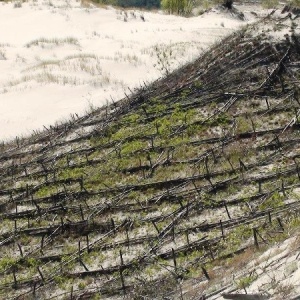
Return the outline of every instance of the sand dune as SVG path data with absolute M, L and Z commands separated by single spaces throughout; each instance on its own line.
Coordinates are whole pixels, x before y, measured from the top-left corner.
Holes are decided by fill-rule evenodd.
M 212 11 L 200 16 L 189 18 L 166 15 L 161 12 L 128 11 L 126 17 L 125 12 L 112 8 L 83 7 L 79 1 L 43 0 L 31 0 L 18 6 L 18 2 L 0 4 L 0 126 L 1 130 L 0 139 L 10 139 L 18 135 L 27 135 L 32 131 L 65 119 L 72 113 L 83 114 L 91 105 L 100 106 L 112 99 L 117 100 L 124 96 L 124 91 L 138 87 L 142 84 L 157 79 L 166 73 L 195 58 L 216 41 L 254 19 L 244 6 L 246 21 L 241 21 L 224 12 Z

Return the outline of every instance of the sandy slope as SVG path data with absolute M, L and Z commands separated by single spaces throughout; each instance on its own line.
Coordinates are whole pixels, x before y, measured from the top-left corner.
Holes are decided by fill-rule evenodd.
M 80 2 L 55 0 L 30 0 L 19 7 L 13 3 L 0 3 L 0 139 L 8 139 L 21 134 L 28 134 L 33 130 L 66 118 L 72 113 L 83 114 L 90 105 L 100 106 L 112 98 L 117 100 L 124 96 L 124 91 L 128 91 L 128 87 L 133 88 L 162 76 L 166 69 L 170 70 L 194 58 L 215 41 L 253 19 L 250 13 L 246 13 L 247 21 L 240 21 L 227 14 L 212 11 L 202 16 L 186 18 L 147 12 L 129 11 L 126 17 L 122 11 L 110 8 L 83 7 Z M 162 57 L 164 51 L 167 57 L 163 60 L 166 64 L 163 70 L 159 69 L 158 59 Z
M 260 253 L 254 254 L 250 262 L 227 278 L 222 278 L 221 281 L 227 281 L 228 285 L 219 293 L 208 298 L 212 300 L 221 300 L 225 298 L 221 294 L 226 293 L 244 294 L 245 290 L 242 288 L 238 288 L 240 282 L 246 278 L 250 278 L 249 284 L 247 284 L 245 288 L 247 293 L 251 295 L 260 295 L 261 298 L 256 299 L 267 299 L 274 300 L 289 299 L 294 300 L 299 299 L 300 287 L 299 248 L 299 244 L 300 240 L 299 235 L 294 235 L 283 242 L 275 244 L 269 249 Z

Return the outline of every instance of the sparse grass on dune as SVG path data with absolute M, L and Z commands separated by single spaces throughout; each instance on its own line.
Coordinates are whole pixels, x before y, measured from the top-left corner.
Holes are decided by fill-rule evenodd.
M 44 84 L 45 83 L 54 83 L 62 85 L 80 85 L 89 84 L 93 86 L 102 86 L 110 84 L 117 85 L 123 85 L 122 81 L 114 79 L 112 79 L 110 74 L 102 70 L 101 63 L 101 59 L 97 56 L 93 54 L 86 54 L 76 54 L 67 56 L 60 60 L 42 60 L 35 65 L 25 69 L 22 73 L 25 74 L 20 78 L 7 83 L 6 88 L 15 87 L 31 81 Z M 132 58 L 128 56 L 123 58 L 119 56 L 117 59 L 123 61 L 124 58 L 126 61 Z M 85 77 L 86 73 L 89 77 Z M 77 74 L 73 76 L 70 74 Z
M 56 46 L 67 44 L 79 46 L 79 42 L 77 38 L 72 37 L 60 38 L 42 38 L 44 37 L 37 39 L 29 42 L 24 46 L 28 48 L 35 46 L 39 46 L 43 48 L 43 47 L 55 45 Z
M 44 60 L 40 62 L 36 65 L 28 68 L 22 71 L 27 73 L 29 72 L 43 70 L 48 70 L 49 72 L 54 71 L 61 71 L 61 73 L 66 72 L 76 72 L 80 71 L 85 72 L 91 75 L 101 75 L 102 71 L 101 65 L 100 58 L 95 55 L 85 54 L 76 54 L 68 56 L 63 59 L 59 60 Z

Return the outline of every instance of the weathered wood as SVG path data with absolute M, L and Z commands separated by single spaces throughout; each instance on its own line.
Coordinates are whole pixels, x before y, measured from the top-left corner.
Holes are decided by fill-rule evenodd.
M 225 207 L 228 218 L 231 219 L 231 216 L 228 209 L 226 201 L 223 202 Z
M 42 281 L 43 281 L 44 283 L 45 279 L 43 275 L 39 266 L 37 266 L 37 269 Z
M 284 227 L 281 221 L 280 217 L 275 218 L 277 219 L 278 224 L 282 230 L 283 231 L 284 231 Z
M 210 280 L 210 277 L 207 271 L 204 266 L 201 266 L 202 271 L 207 280 Z
M 111 224 L 114 231 L 114 234 L 116 234 L 115 225 L 113 218 L 111 218 Z
M 257 249 L 259 248 L 259 246 L 257 238 L 257 229 L 256 228 L 252 228 L 254 241 L 254 244 Z
M 73 300 L 73 284 L 71 287 L 70 296 L 70 300 Z
M 84 221 L 85 220 L 83 211 L 82 206 L 80 203 L 80 211 L 81 219 Z
M 223 240 L 225 239 L 224 230 L 222 220 L 220 220 L 220 224 L 221 232 Z
M 245 294 L 223 293 L 222 295 L 224 299 L 241 300 L 264 300 L 269 299 L 269 296 L 267 296 L 259 294 Z
M 126 289 L 124 277 L 123 272 L 121 267 L 120 266 L 119 270 L 121 282 L 122 286 L 123 294 L 126 295 Z
M 268 215 L 268 220 L 270 224 L 272 224 L 272 220 L 271 213 L 269 210 Z
M 90 252 L 89 243 L 89 234 L 87 234 L 86 237 L 86 244 L 87 252 L 89 253 Z
M 22 248 L 20 244 L 18 242 L 17 244 L 21 257 L 23 258 L 24 257 Z
M 172 253 L 173 261 L 175 272 L 176 274 L 177 271 L 177 264 L 175 252 L 173 247 L 172 249 Z
M 188 229 L 185 233 L 186 237 L 186 241 L 188 245 L 189 246 L 190 246 L 189 233 Z
M 152 221 L 152 223 L 156 230 L 159 235 L 160 232 L 155 222 L 156 221 Z
M 13 272 L 14 286 L 15 290 L 17 287 L 17 281 L 15 268 L 13 268 Z
M 84 263 L 82 259 L 80 258 L 79 260 L 80 264 L 84 267 L 85 271 L 87 271 L 88 273 L 89 270 L 85 264 Z
M 123 255 L 122 256 L 122 251 L 120 248 L 119 252 L 120 258 L 121 268 L 124 264 Z

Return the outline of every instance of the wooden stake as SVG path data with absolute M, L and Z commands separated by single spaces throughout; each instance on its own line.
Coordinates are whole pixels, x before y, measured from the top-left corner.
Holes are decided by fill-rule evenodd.
M 175 241 L 175 227 L 173 224 L 172 229 L 172 239 L 174 243 Z
M 105 270 L 101 264 L 100 266 L 103 271 L 103 275 L 104 274 L 107 280 L 109 280 L 110 279 L 108 275 L 106 274 Z
M 259 187 L 259 193 L 262 193 L 262 182 L 260 181 L 258 181 Z
M 188 246 L 190 246 L 189 235 L 188 229 L 185 233 Z
M 206 156 L 205 159 L 205 164 L 206 172 L 208 176 L 209 178 L 210 176 L 209 177 L 210 174 L 208 166 L 208 156 Z
M 224 203 L 224 204 L 228 218 L 231 219 L 231 217 L 229 213 L 229 211 L 225 200 Z
M 125 265 L 124 264 L 122 253 L 121 248 L 119 251 L 120 258 L 121 266 Z
M 180 198 L 179 197 L 178 201 L 181 207 L 181 209 L 184 209 L 184 206 Z
M 247 170 L 247 168 L 240 158 L 239 157 L 240 169 L 241 171 L 246 170 Z
M 252 126 L 253 132 L 256 133 L 256 130 L 254 122 L 251 116 L 250 119 Z
M 206 178 L 209 182 L 213 190 L 214 186 L 211 180 L 209 174 Z
M 87 271 L 88 273 L 89 270 L 82 260 L 81 257 L 79 260 L 80 264 L 84 267 L 85 271 Z
M 269 100 L 268 102 L 268 97 L 265 98 L 266 102 L 268 111 L 270 109 Z
M 284 182 L 282 178 L 281 183 L 281 189 L 284 196 L 286 196 L 284 185 Z
M 193 179 L 192 181 L 193 185 L 194 185 L 195 189 L 198 194 L 199 196 L 200 194 L 200 190 L 198 190 L 198 188 L 195 183 Z
M 232 171 L 234 171 L 234 168 L 231 162 L 229 157 L 226 157 L 229 164 L 230 164 Z
M 63 234 L 64 230 L 64 224 L 63 217 L 61 217 L 61 231 Z
M 152 170 L 153 167 L 150 154 L 148 152 L 147 154 L 147 159 L 149 162 L 151 170 Z
M 213 158 L 215 164 L 217 161 L 215 154 L 214 149 L 211 149 L 211 151 Z
M 283 232 L 284 230 L 284 228 L 280 218 L 278 217 L 277 216 L 277 221 L 279 225 L 282 230 Z
M 23 258 L 23 253 L 21 245 L 18 243 L 17 244 L 21 257 Z
M 268 215 L 268 220 L 271 225 L 272 223 L 271 213 L 269 210 Z
M 121 266 L 119 270 L 120 274 L 121 282 L 124 295 L 126 295 L 126 288 L 123 275 L 122 269 Z
M 170 162 L 170 149 L 168 149 L 167 152 L 167 161 L 169 165 Z
M 34 282 L 33 285 L 33 295 L 37 294 L 36 293 L 36 284 L 38 283 Z
M 70 296 L 70 300 L 73 300 L 73 285 L 71 288 Z
M 300 173 L 298 164 L 296 164 L 296 169 L 298 177 L 299 181 L 300 179 Z
M 144 105 L 141 105 L 141 107 L 145 114 L 146 118 L 148 117 L 148 114 L 146 109 Z
M 89 236 L 87 233 L 86 238 L 87 250 L 88 254 L 90 252 L 89 245 Z
M 175 273 L 177 272 L 177 265 L 175 252 L 173 248 L 172 249 L 172 256 L 174 265 Z
M 158 122 L 155 122 L 156 132 L 157 135 L 159 135 L 159 127 Z
M 257 238 L 257 235 L 256 228 L 252 228 L 253 231 L 254 243 L 255 246 L 258 250 L 259 246 Z
M 32 201 L 36 207 L 37 210 L 39 215 L 41 216 L 41 213 L 40 208 L 36 201 L 32 199 Z
M 154 146 L 154 139 L 152 135 L 150 139 L 151 141 L 151 147 L 153 150 Z
M 189 200 L 188 200 L 186 208 L 186 216 L 187 220 L 189 216 L 189 208 L 190 204 Z
M 121 264 L 119 271 L 120 269 L 120 275 L 122 284 L 122 288 L 125 296 L 126 292 L 126 289 L 124 280 L 123 275 L 123 267 L 124 263 L 121 248 L 119 252 L 120 256 L 120 260 Z
M 26 185 L 26 196 L 27 200 L 29 196 L 29 187 L 27 183 Z
M 224 230 L 222 220 L 220 220 L 220 225 L 223 241 L 225 239 Z
M 113 218 L 111 218 L 111 223 L 114 233 L 115 234 L 116 234 L 115 225 Z
M 81 259 L 81 244 L 79 239 L 78 244 L 78 257 L 80 261 Z
M 278 148 L 282 145 L 281 144 L 279 138 L 277 134 L 275 134 L 275 138 Z
M 158 233 L 160 233 L 160 232 L 154 220 L 152 220 L 152 223 Z
M 14 287 L 16 290 L 17 286 L 17 280 L 15 272 L 15 268 L 13 268 L 13 273 L 14 283 Z
M 80 203 L 80 211 L 82 220 L 84 221 L 84 216 L 82 206 Z
M 210 278 L 207 271 L 204 266 L 201 266 L 201 268 L 203 272 L 203 273 L 207 280 L 210 280 Z
M 87 199 L 83 199 L 84 202 L 87 208 L 88 210 L 89 208 L 89 206 L 86 200 Z
M 44 280 L 45 282 L 44 277 L 38 265 L 37 268 L 37 269 L 41 278 L 44 283 Z
M 84 188 L 83 177 L 82 175 L 81 178 L 79 182 L 80 184 L 80 188 L 82 192 Z
M 24 168 L 25 176 L 28 176 L 27 169 L 25 165 Z
M 126 226 L 126 234 L 127 246 L 128 250 L 130 246 L 130 243 L 128 229 Z
M 144 180 L 146 178 L 145 175 L 145 171 L 143 167 L 142 166 L 141 158 L 139 158 L 140 169 L 141 167 L 142 171 Z
M 45 235 L 43 235 L 41 240 L 40 251 L 43 256 L 44 239 Z

